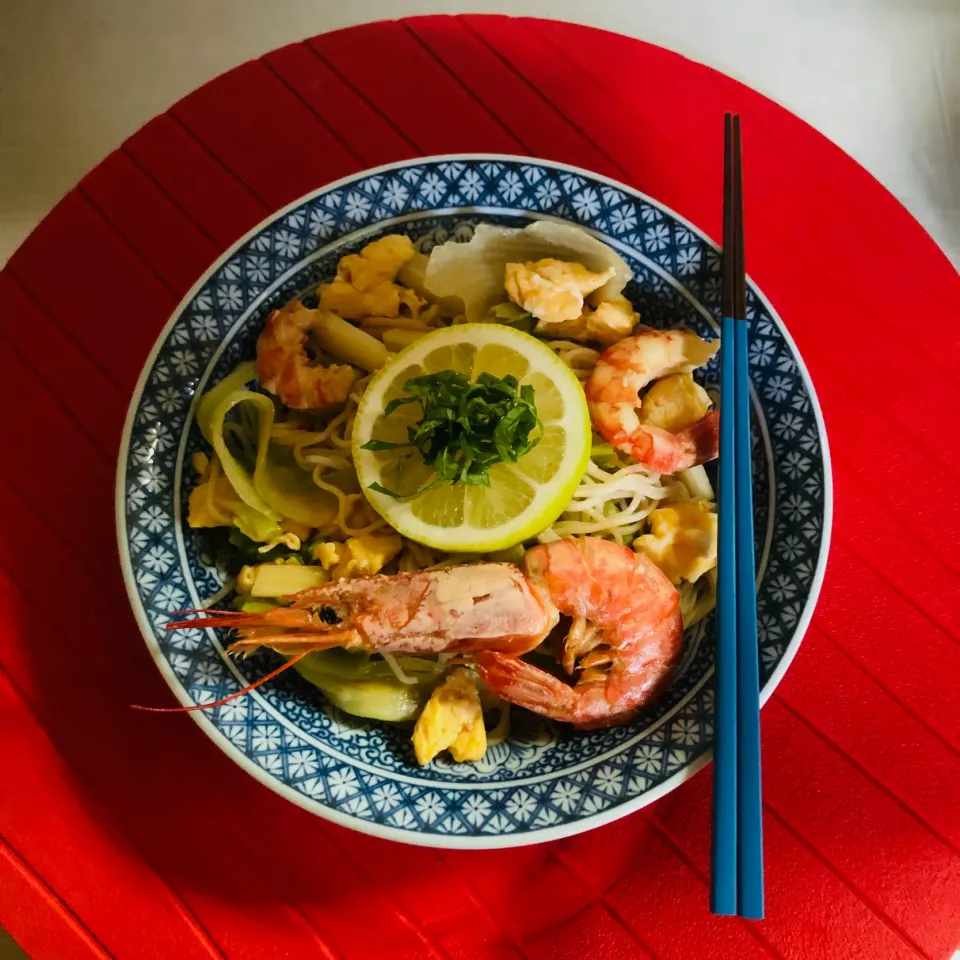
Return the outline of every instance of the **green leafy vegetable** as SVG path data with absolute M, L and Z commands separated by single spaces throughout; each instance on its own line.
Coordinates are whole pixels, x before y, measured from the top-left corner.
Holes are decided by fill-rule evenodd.
M 397 499 L 410 500 L 445 483 L 490 486 L 489 469 L 499 463 L 515 463 L 539 443 L 543 430 L 536 410 L 533 386 L 520 384 L 512 374 L 501 378 L 485 372 L 473 383 L 460 373 L 448 370 L 407 380 L 402 387 L 407 395 L 390 400 L 384 411 L 385 418 L 405 404 L 420 403 L 422 413 L 421 422 L 408 428 L 408 440 L 405 444 L 372 439 L 362 446 L 364 450 L 379 451 L 409 448 L 417 451 L 425 462 L 437 472 L 436 477 L 408 496 L 401 496 L 377 483 L 371 484 L 370 489 Z

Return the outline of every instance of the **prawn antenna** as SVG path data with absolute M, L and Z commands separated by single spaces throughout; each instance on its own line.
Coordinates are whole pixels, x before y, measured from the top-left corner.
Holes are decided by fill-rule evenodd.
M 279 667 L 236 692 L 214 702 L 177 707 L 153 707 L 134 704 L 129 705 L 131 709 L 144 712 L 163 713 L 186 713 L 211 709 L 221 706 L 248 693 L 292 667 L 308 654 L 311 650 L 305 650 L 292 657 Z

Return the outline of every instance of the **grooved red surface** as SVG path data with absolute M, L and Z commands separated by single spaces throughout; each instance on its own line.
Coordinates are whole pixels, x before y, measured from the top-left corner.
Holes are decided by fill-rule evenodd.
M 712 70 L 638 41 L 565 23 L 473 16 L 376 23 L 282 48 L 216 79 L 140 129 L 57 206 L 0 273 L 0 409 L 4 410 L 0 487 L 0 745 L 7 775 L 0 796 L 0 920 L 35 958 L 432 958 L 458 960 L 673 958 L 949 958 L 960 945 L 960 646 L 960 467 L 957 424 L 960 279 L 939 249 L 890 195 L 830 142 L 770 101 Z M 802 351 L 824 407 L 837 486 L 834 543 L 817 614 L 792 668 L 763 713 L 767 919 L 753 924 L 708 913 L 710 774 L 706 771 L 641 813 L 583 836 L 513 851 L 439 852 L 357 836 L 288 804 L 241 772 L 185 717 L 159 719 L 127 710 L 131 688 L 143 703 L 169 700 L 127 607 L 114 547 L 113 473 L 126 402 L 154 339 L 177 302 L 216 255 L 274 209 L 325 183 L 372 165 L 436 152 L 523 152 L 580 165 L 632 184 L 719 236 L 722 114 L 730 108 L 743 114 L 749 273 L 774 304 Z

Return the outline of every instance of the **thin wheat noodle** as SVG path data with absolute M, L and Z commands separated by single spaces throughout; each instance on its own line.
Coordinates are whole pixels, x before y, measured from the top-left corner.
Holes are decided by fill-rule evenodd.
M 386 525 L 384 520 L 379 517 L 371 523 L 362 527 L 354 527 L 350 525 L 348 518 L 349 512 L 353 505 L 360 502 L 366 502 L 362 494 L 346 494 L 338 487 L 323 481 L 321 475 L 323 467 L 318 465 L 313 472 L 313 480 L 316 486 L 331 493 L 337 498 L 338 504 L 337 516 L 330 522 L 337 527 L 341 533 L 348 537 L 360 537 L 379 529 Z
M 312 469 L 318 466 L 330 469 L 339 470 L 348 469 L 353 465 L 351 460 L 338 454 L 317 454 L 303 455 L 302 460 L 304 467 Z

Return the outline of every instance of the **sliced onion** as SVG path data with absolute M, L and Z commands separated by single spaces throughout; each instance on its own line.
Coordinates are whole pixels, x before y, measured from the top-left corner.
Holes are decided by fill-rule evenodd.
M 434 248 L 430 255 L 424 278 L 425 287 L 433 297 L 460 297 L 463 301 L 467 322 L 476 322 L 491 307 L 504 300 L 505 268 L 507 263 L 532 261 L 548 258 L 580 263 L 592 271 L 599 272 L 614 267 L 614 276 L 592 296 L 600 302 L 620 295 L 631 274 L 627 264 L 615 251 L 580 227 L 543 219 L 522 229 L 481 224 L 476 227 L 473 238 L 467 243 L 450 241 Z

